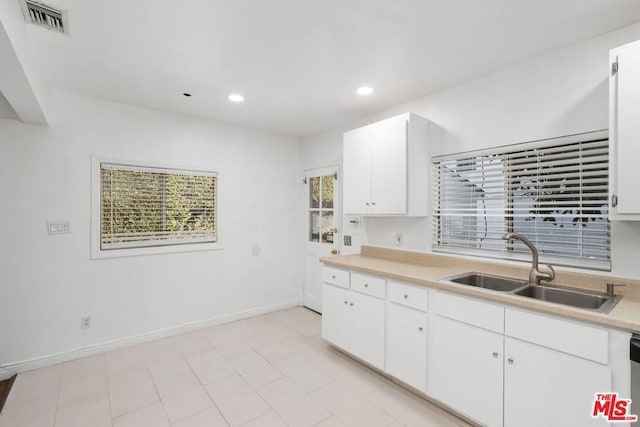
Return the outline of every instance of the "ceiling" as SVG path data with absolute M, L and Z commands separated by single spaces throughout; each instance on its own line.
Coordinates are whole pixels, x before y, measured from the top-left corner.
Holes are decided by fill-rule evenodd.
M 28 37 L 37 59 L 37 69 L 53 86 L 105 99 L 188 115 L 225 121 L 261 129 L 302 136 L 352 121 L 371 113 L 468 80 L 558 48 L 640 21 L 640 0 L 372 0 L 134 0 L 44 0 L 54 6 L 69 10 L 70 37 L 28 25 Z M 364 84 L 374 86 L 374 93 L 367 97 L 356 95 L 355 90 Z M 247 97 L 243 104 L 231 104 L 226 97 L 236 91 Z M 189 98 L 182 96 L 183 91 L 194 95 Z

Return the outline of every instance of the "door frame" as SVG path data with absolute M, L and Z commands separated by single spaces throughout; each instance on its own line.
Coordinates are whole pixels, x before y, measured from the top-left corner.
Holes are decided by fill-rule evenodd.
M 302 215 L 301 222 L 301 241 L 300 245 L 301 263 L 301 281 L 299 290 L 300 300 L 300 305 L 306 308 L 304 299 L 305 297 L 306 273 L 306 244 L 308 241 L 309 219 L 307 213 L 308 184 L 304 182 L 309 172 L 326 168 L 337 168 L 338 177 L 337 181 L 338 194 L 339 198 L 338 205 L 338 209 L 334 209 L 334 226 L 338 228 L 338 240 L 337 244 L 338 254 L 342 253 L 343 245 L 343 237 L 342 239 L 343 225 L 342 193 L 343 189 L 342 180 L 343 173 L 341 160 L 303 168 L 301 172 L 301 188 L 300 211 Z

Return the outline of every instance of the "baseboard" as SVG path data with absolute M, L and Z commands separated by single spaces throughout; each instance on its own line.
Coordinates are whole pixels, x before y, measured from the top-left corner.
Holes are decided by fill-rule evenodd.
M 175 327 L 159 330 L 80 348 L 28 360 L 4 364 L 0 368 L 0 380 L 8 378 L 15 374 L 35 369 L 49 366 L 130 346 L 192 331 L 248 318 L 300 305 L 302 301 L 298 299 L 264 306 L 227 315 L 211 318 L 206 320 L 182 325 Z
M 2 367 L 0 367 L 0 381 L 3 381 L 8 379 L 14 375 L 12 372 Z

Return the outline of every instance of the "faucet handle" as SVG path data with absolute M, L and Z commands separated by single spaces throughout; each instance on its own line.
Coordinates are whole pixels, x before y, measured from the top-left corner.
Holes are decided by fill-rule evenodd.
M 550 271 L 548 274 L 547 272 L 548 276 L 544 279 L 549 282 L 550 282 L 554 280 L 555 278 L 555 271 L 551 264 L 546 264 L 546 265 Z

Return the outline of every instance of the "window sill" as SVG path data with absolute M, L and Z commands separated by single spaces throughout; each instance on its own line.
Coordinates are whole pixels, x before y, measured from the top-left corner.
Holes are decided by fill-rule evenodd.
M 220 250 L 225 249 L 217 242 L 215 243 L 205 243 L 161 246 L 149 247 L 102 250 L 96 247 L 92 248 L 91 259 L 98 259 L 113 258 L 150 255 L 176 253 L 193 252 Z

